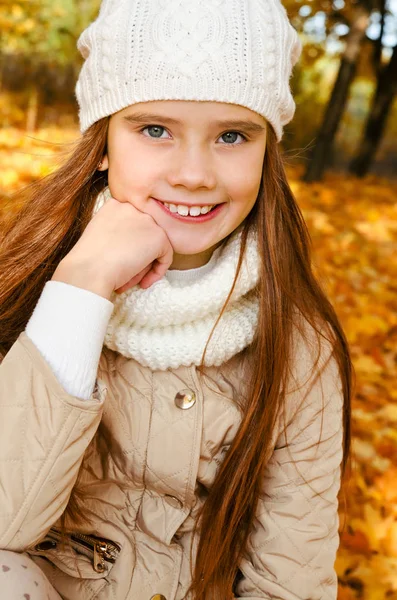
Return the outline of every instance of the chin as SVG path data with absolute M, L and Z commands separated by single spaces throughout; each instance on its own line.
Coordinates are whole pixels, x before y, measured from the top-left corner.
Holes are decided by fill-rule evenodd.
M 214 235 L 212 236 L 207 236 L 204 240 L 202 235 L 193 236 L 192 234 L 186 234 L 182 235 L 174 232 L 166 232 L 175 253 L 181 255 L 197 255 L 206 252 L 217 244 L 219 243 L 219 237 Z M 195 237 L 196 239 L 191 239 Z
M 193 256 L 201 254 L 207 252 L 212 246 L 207 246 L 199 245 L 195 246 L 183 244 L 172 244 L 172 240 L 171 242 L 175 254 L 185 256 Z

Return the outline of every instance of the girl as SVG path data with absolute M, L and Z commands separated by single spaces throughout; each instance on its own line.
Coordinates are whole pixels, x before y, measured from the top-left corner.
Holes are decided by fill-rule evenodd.
M 352 368 L 346 339 L 333 309 L 311 271 L 309 233 L 286 180 L 278 144 L 294 110 L 288 79 L 301 51 L 298 39 L 279 0 L 224 1 L 220 0 L 104 0 L 98 19 L 82 34 L 78 46 L 85 60 L 76 88 L 83 136 L 64 167 L 31 189 L 17 220 L 7 224 L 0 251 L 1 282 L 0 293 L 1 346 L 0 401 L 2 414 L 1 457 L 0 581 L 3 599 L 125 600 L 336 599 L 337 578 L 333 568 L 338 541 L 337 495 L 348 455 Z

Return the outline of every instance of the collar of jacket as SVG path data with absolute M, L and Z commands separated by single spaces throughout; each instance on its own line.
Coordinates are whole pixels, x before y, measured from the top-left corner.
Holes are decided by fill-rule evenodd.
M 209 262 L 203 267 L 186 271 L 170 271 L 159 281 L 145 290 L 136 285 L 122 294 L 113 294 L 111 298 L 114 308 L 105 337 L 105 346 L 154 370 L 163 370 L 185 366 L 200 365 L 207 342 L 233 284 L 239 256 L 242 230 L 241 225 L 213 254 Z M 259 260 L 256 233 L 252 230 L 248 236 L 243 263 L 234 290 L 227 307 L 215 329 L 207 348 L 203 364 L 207 366 L 219 366 L 247 347 L 253 340 L 258 322 L 258 302 L 255 288 L 259 279 Z M 96 211 L 103 202 L 102 197 L 96 205 Z

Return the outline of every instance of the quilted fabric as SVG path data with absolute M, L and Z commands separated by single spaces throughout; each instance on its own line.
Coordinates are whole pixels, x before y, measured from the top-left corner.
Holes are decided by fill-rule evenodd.
M 149 600 L 157 593 L 169 600 L 184 600 L 190 583 L 189 553 L 196 514 L 211 487 L 222 460 L 237 431 L 241 417 L 237 401 L 244 396 L 243 382 L 246 363 L 244 354 L 237 355 L 220 368 L 206 367 L 203 375 L 194 366 L 155 372 L 104 347 L 102 352 L 96 389 L 91 399 L 84 402 L 66 393 L 33 343 L 23 332 L 0 365 L 1 450 L 0 455 L 0 549 L 29 552 L 64 600 Z M 250 535 L 247 552 L 240 564 L 241 577 L 234 593 L 240 599 L 327 600 L 336 599 L 336 577 L 333 566 L 338 540 L 337 495 L 339 489 L 342 452 L 342 394 L 335 361 L 331 360 L 308 394 L 313 356 L 308 344 L 296 348 L 295 384 L 288 395 L 285 411 L 273 436 L 274 453 L 268 465 L 256 519 Z M 115 564 L 107 563 L 105 573 L 96 573 L 88 557 L 78 554 L 72 557 L 55 549 L 39 550 L 35 547 L 63 513 L 81 464 L 80 486 L 89 494 L 83 509 L 92 524 L 73 524 L 72 531 L 92 534 L 115 541 L 122 547 Z M 184 394 L 195 400 L 182 409 L 180 399 Z M 328 359 L 329 349 L 323 349 L 322 362 Z

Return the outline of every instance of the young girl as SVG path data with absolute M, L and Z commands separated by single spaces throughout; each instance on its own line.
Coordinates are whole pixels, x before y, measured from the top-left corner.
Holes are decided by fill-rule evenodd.
M 220 0 L 104 0 L 98 19 L 82 34 L 78 46 L 85 60 L 77 86 L 82 136 L 72 157 L 55 173 L 28 191 L 19 218 L 7 224 L 0 250 L 0 340 L 3 359 L 0 372 L 1 437 L 0 583 L 2 600 L 124 600 L 335 599 L 337 586 L 334 563 L 338 542 L 337 496 L 348 455 L 352 369 L 346 339 L 333 309 L 311 271 L 309 233 L 286 180 L 278 144 L 295 108 L 288 81 L 301 50 L 298 39 L 279 0 L 224 1 Z

